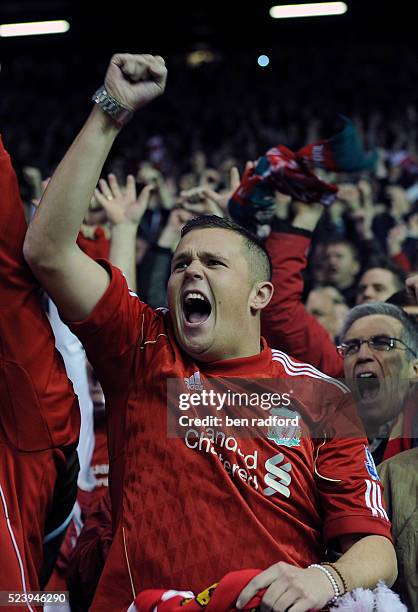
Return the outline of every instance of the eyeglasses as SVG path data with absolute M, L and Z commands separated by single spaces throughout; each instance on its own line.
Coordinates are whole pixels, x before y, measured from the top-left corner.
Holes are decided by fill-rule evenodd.
M 337 347 L 339 354 L 344 358 L 358 354 L 363 343 L 367 343 L 370 349 L 377 351 L 390 351 L 394 349 L 405 350 L 409 350 L 415 358 L 417 355 L 413 350 L 400 339 L 386 336 L 373 336 L 366 340 L 352 340 L 342 344 Z M 403 349 L 398 345 L 398 343 L 402 344 L 405 348 Z

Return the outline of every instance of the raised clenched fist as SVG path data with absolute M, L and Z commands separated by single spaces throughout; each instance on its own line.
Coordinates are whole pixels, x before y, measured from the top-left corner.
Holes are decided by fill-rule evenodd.
M 159 96 L 164 92 L 167 76 L 167 71 L 164 60 L 161 56 L 155 56 L 147 54 L 136 55 L 130 54 L 115 54 L 111 60 L 105 78 L 105 87 L 108 92 L 112 96 L 122 104 L 133 111 L 147 104 L 155 98 Z

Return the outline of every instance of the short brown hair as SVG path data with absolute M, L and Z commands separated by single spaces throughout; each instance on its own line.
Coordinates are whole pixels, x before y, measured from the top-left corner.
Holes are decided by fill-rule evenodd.
M 181 233 L 182 238 L 193 230 L 202 229 L 223 229 L 234 232 L 242 237 L 248 252 L 248 260 L 253 272 L 254 276 L 257 281 L 270 281 L 272 276 L 272 265 L 270 257 L 263 243 L 260 239 L 245 228 L 230 220 L 214 215 L 202 215 L 188 221 L 183 227 Z

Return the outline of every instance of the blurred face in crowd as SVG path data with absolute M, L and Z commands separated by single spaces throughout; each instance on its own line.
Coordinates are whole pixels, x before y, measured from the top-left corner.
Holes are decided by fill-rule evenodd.
M 314 316 L 329 333 L 332 340 L 337 336 L 348 309 L 342 296 L 335 287 L 322 287 L 312 290 L 309 294 L 305 306 L 307 311 Z
M 335 243 L 327 246 L 325 250 L 325 282 L 330 283 L 341 289 L 344 289 L 352 285 L 360 269 L 360 265 L 355 256 L 352 250 L 347 244 L 341 243 Z
M 192 170 L 197 174 L 201 174 L 205 169 L 207 164 L 206 155 L 202 150 L 197 150 L 192 154 L 191 161 Z
M 378 350 L 364 342 L 357 353 L 344 356 L 344 371 L 346 379 L 352 379 L 354 383 L 354 395 L 357 400 L 358 409 L 369 437 L 373 437 L 378 433 L 379 427 L 395 418 L 403 408 L 405 398 L 411 386 L 411 379 L 418 379 L 418 361 L 410 351 L 401 343 L 397 342 L 396 347 L 389 350 Z M 385 315 L 368 315 L 355 321 L 348 330 L 343 340 L 345 344 L 355 340 L 364 340 L 380 336 L 402 339 L 403 326 L 401 322 L 395 318 Z
M 181 191 L 187 191 L 197 186 L 196 177 L 194 174 L 190 173 L 181 176 L 179 182 L 179 187 Z
M 345 300 L 342 294 L 335 287 L 327 286 L 323 288 L 324 293 L 329 296 L 332 300 L 334 305 L 334 314 L 336 321 L 336 326 L 335 330 L 334 337 L 338 336 L 341 329 L 344 321 L 349 309 Z
M 243 237 L 236 233 L 222 228 L 199 228 L 191 231 L 182 238 L 173 257 L 171 275 L 168 284 L 168 303 L 177 341 L 184 351 L 198 361 L 208 362 L 237 357 L 245 357 L 256 353 L 259 348 L 260 325 L 259 318 L 260 311 L 268 302 L 272 293 L 272 285 L 268 282 L 257 282 L 249 262 L 249 252 Z
M 410 205 L 407 199 L 404 189 L 398 185 L 391 185 L 386 188 L 386 193 L 389 199 L 390 203 L 390 208 L 392 215 L 396 218 L 400 218 L 407 213 L 410 209 Z
M 94 196 L 93 196 L 91 200 L 89 208 L 87 212 L 83 221 L 84 225 L 95 226 L 99 226 L 105 224 L 107 221 L 107 215 L 103 208 L 99 205 Z
M 310 256 L 310 266 L 312 279 L 314 283 L 320 284 L 324 284 L 326 275 L 324 262 L 325 258 L 325 245 L 322 243 L 318 243 L 315 247 L 313 251 Z
M 358 292 L 356 302 L 357 304 L 361 304 L 373 301 L 385 301 L 401 288 L 399 281 L 392 271 L 382 268 L 372 268 L 364 273 L 360 279 L 358 287 Z

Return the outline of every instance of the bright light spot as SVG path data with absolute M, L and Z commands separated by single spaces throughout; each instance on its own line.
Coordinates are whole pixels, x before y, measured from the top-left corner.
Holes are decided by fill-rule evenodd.
M 61 20 L 55 20 L 53 21 L 48 21 L 32 22 L 8 24 L 0 25 L 0 37 L 11 37 L 35 35 L 47 34 L 64 33 L 68 31 L 71 25 L 67 21 Z
M 257 60 L 257 62 L 260 67 L 267 67 L 270 61 L 269 57 L 266 55 L 260 55 Z
M 345 2 L 319 2 L 317 3 L 291 5 L 278 5 L 274 6 L 270 9 L 269 13 L 272 18 L 284 18 L 305 17 L 339 15 L 344 14 L 347 10 L 347 6 Z

